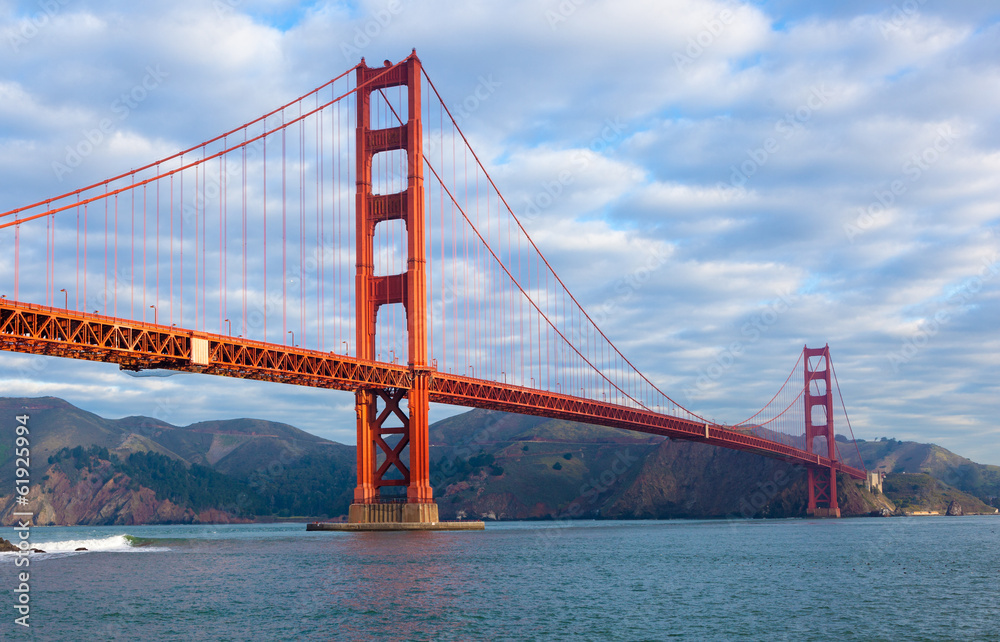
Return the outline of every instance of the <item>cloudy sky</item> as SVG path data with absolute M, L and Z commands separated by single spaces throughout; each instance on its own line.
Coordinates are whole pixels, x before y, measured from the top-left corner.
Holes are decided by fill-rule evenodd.
M 625 354 L 677 401 L 718 421 L 733 422 L 751 415 L 780 386 L 804 345 L 829 345 L 856 436 L 931 441 L 980 462 L 1000 464 L 1000 128 L 1000 5 L 979 0 L 814 3 L 800 0 L 761 2 L 582 0 L 292 2 L 253 0 L 179 0 L 169 3 L 69 0 L 0 1 L 0 212 L 66 192 L 206 140 L 310 90 L 367 57 L 369 61 L 402 60 L 414 47 L 450 107 L 464 108 L 461 124 L 514 208 L 564 280 Z M 353 397 L 347 394 L 191 375 L 136 379 L 111 366 L 2 353 L 0 359 L 2 395 L 56 395 L 106 417 L 146 414 L 179 424 L 212 418 L 250 416 L 282 421 L 345 443 L 354 443 Z M 156 87 L 92 156 L 67 176 L 52 170 L 69 145 L 114 109 L 115 100 L 153 72 Z M 454 410 L 434 408 L 436 418 Z

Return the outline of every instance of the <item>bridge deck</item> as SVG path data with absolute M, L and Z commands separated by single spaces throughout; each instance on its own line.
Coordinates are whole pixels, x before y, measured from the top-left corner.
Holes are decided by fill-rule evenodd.
M 0 299 L 0 350 L 117 363 L 123 368 L 136 370 L 158 368 L 350 391 L 365 387 L 409 389 L 413 375 L 407 366 L 356 359 L 346 356 L 183 329 Z M 857 468 L 775 441 L 736 431 L 721 426 L 574 396 L 432 371 L 430 385 L 430 400 L 434 402 L 555 418 L 626 429 L 761 454 L 809 467 L 833 467 L 855 479 L 864 479 L 865 473 Z M 198 345 L 208 348 L 204 355 L 200 355 Z

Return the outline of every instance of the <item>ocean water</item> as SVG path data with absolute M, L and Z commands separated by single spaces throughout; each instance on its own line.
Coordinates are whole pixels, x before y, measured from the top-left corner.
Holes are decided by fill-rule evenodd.
M 488 523 L 486 532 L 426 533 L 309 533 L 303 524 L 208 526 L 34 528 L 31 544 L 48 552 L 30 557 L 30 629 L 14 625 L 17 580 L 13 554 L 0 554 L 0 586 L 6 603 L 0 611 L 0 639 L 51 640 L 659 640 L 672 639 L 711 640 L 1000 640 L 1000 517 L 910 518 L 829 520 Z

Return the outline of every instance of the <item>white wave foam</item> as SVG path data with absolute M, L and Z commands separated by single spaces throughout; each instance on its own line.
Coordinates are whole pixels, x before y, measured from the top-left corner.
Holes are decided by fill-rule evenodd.
M 76 549 L 84 548 L 88 552 L 155 552 L 169 550 L 165 548 L 152 546 L 138 547 L 133 546 L 128 535 L 124 534 L 95 539 L 80 539 L 44 542 L 32 541 L 31 548 L 41 550 L 50 555 L 55 554 L 84 553 Z M 43 555 L 40 553 L 36 553 L 32 556 Z M 15 553 L 8 553 L 8 555 L 15 555 Z
M 132 547 L 125 535 L 117 535 L 99 539 L 89 539 L 46 542 L 34 542 L 33 547 L 50 553 L 61 552 L 73 552 L 79 548 L 85 548 L 90 552 L 102 551 L 115 552 L 128 552 Z

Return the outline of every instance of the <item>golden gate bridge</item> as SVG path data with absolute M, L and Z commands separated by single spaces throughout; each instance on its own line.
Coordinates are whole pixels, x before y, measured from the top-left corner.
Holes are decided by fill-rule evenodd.
M 125 370 L 169 369 L 354 392 L 357 418 L 357 485 L 349 520 L 358 524 L 438 522 L 429 476 L 428 412 L 430 402 L 543 416 L 627 429 L 758 453 L 801 465 L 808 473 L 808 514 L 839 517 L 836 476 L 866 477 L 859 455 L 841 454 L 834 430 L 836 377 L 828 348 L 805 348 L 779 391 L 752 417 L 730 426 L 710 421 L 678 404 L 632 364 L 590 317 L 525 230 L 414 53 L 399 63 L 369 68 L 365 61 L 304 95 L 256 119 L 181 152 L 89 186 L 0 214 L 0 235 L 7 250 L 0 279 L 0 339 L 2 350 L 115 363 Z

